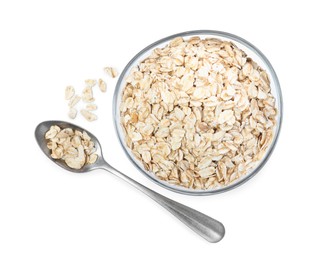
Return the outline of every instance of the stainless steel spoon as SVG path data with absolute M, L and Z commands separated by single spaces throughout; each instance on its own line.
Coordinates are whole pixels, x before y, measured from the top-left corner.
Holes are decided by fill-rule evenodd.
M 36 139 L 41 149 L 46 155 L 47 157 L 60 166 L 65 169 L 77 173 L 83 173 L 98 169 L 103 169 L 119 177 L 144 193 L 165 208 L 194 231 L 210 242 L 219 242 L 224 237 L 225 229 L 222 223 L 202 213 L 159 194 L 137 182 L 114 168 L 111 166 L 104 160 L 100 144 L 97 138 L 90 132 L 80 127 L 70 123 L 61 121 L 46 121 L 41 123 L 36 127 L 35 134 Z M 63 160 L 56 160 L 50 157 L 50 151 L 47 147 L 47 142 L 44 136 L 52 125 L 57 125 L 63 128 L 72 128 L 75 130 L 83 131 L 84 130 L 88 133 L 95 145 L 98 158 L 94 164 L 86 165 L 82 168 L 78 170 L 72 169 L 65 164 Z

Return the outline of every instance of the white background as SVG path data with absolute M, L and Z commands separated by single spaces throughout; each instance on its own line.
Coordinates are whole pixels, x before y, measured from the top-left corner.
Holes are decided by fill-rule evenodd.
M 319 23 L 315 1 L 136 1 L 33 1 L 10 1 L 0 2 L 0 111 L 1 115 L 0 138 L 0 259 L 64 260 L 77 259 L 277 259 L 318 259 L 318 180 L 318 97 L 319 93 L 318 78 L 319 73 L 318 30 L 315 25 Z M 278 144 L 270 160 L 260 173 L 249 182 L 234 190 L 223 194 L 204 197 L 194 197 L 176 194 L 159 187 L 140 174 L 127 159 L 117 140 L 112 120 L 112 98 L 116 80 L 109 80 L 101 68 L 108 65 L 115 66 L 120 72 L 129 60 L 140 50 L 156 40 L 175 33 L 196 29 L 209 29 L 225 31 L 241 36 L 255 45 L 268 57 L 276 71 L 282 87 L 284 102 L 284 121 Z M 95 133 L 101 141 L 107 161 L 133 178 L 158 192 L 203 212 L 223 222 L 226 228 L 226 236 L 220 243 L 211 244 L 198 236 L 154 202 L 116 177 L 100 171 L 79 175 L 64 171 L 47 159 L 38 148 L 34 138 L 34 129 L 39 122 L 51 119 L 67 120 L 67 105 L 63 98 L 65 85 L 73 84 L 79 91 L 83 86 L 83 79 L 100 77 L 107 79 L 108 93 L 97 96 L 99 120 L 93 123 L 87 123 L 79 117 L 74 122 Z

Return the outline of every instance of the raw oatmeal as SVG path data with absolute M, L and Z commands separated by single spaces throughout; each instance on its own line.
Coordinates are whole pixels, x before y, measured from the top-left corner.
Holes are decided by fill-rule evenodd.
M 95 147 L 93 141 L 91 141 L 91 138 L 85 131 L 81 132 L 77 130 L 70 128 L 66 128 L 62 129 L 56 125 L 52 125 L 45 135 L 45 139 L 47 140 L 47 146 L 51 153 L 51 157 L 54 159 L 60 159 L 64 160 L 67 165 L 71 168 L 76 169 L 80 169 L 86 164 L 91 164 L 95 163 L 99 156 L 95 152 Z
M 193 37 L 187 40 L 180 37 L 173 40 L 165 47 L 154 49 L 152 53 L 136 67 L 132 69 L 124 87 L 120 108 L 121 123 L 124 130 L 126 144 L 138 160 L 143 164 L 145 169 L 156 175 L 159 179 L 188 188 L 199 189 L 212 189 L 216 187 L 228 185 L 248 172 L 263 156 L 266 150 L 272 141 L 277 111 L 275 105 L 275 100 L 271 92 L 269 77 L 262 68 L 231 42 L 224 41 L 213 38 L 202 39 L 198 37 Z

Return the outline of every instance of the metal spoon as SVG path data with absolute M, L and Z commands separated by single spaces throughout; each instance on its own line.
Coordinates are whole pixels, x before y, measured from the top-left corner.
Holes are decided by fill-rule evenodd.
M 41 123 L 36 127 L 35 134 L 36 139 L 41 149 L 46 155 L 47 157 L 60 166 L 65 169 L 77 173 L 83 173 L 98 169 L 103 169 L 119 177 L 144 193 L 162 206 L 170 212 L 194 231 L 210 242 L 219 242 L 224 237 L 225 229 L 222 223 L 202 213 L 159 194 L 137 182 L 119 171 L 115 169 L 104 160 L 100 144 L 97 138 L 91 133 L 80 127 L 70 123 L 61 121 L 46 121 Z M 63 128 L 71 128 L 75 130 L 84 131 L 88 133 L 95 145 L 98 158 L 94 164 L 88 164 L 77 170 L 68 167 L 63 160 L 55 160 L 50 155 L 50 151 L 47 147 L 47 142 L 45 138 L 45 134 L 52 125 L 57 125 Z

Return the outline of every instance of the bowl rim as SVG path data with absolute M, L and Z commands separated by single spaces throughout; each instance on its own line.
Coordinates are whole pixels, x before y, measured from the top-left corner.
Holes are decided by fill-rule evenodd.
M 171 35 L 156 41 L 144 48 L 139 52 L 130 60 L 121 73 L 118 79 L 113 96 L 113 112 L 112 110 L 113 118 L 113 123 L 116 131 L 117 137 L 126 155 L 136 168 L 152 181 L 162 187 L 171 191 L 186 195 L 200 196 L 204 196 L 218 194 L 229 191 L 242 185 L 255 176 L 264 166 L 270 158 L 277 143 L 281 128 L 283 113 L 283 104 L 281 88 L 277 75 L 271 64 L 264 54 L 256 47 L 245 39 L 233 34 L 216 30 L 192 30 Z M 117 111 L 118 103 L 117 105 L 118 95 L 121 95 L 120 88 L 126 74 L 134 62 L 138 61 L 141 56 L 158 45 L 169 41 L 177 37 L 199 36 L 201 35 L 206 35 L 217 36 L 229 39 L 239 43 L 243 45 L 255 54 L 265 63 L 267 71 L 271 74 L 272 81 L 278 95 L 277 100 L 278 106 L 277 125 L 272 142 L 263 158 L 257 167 L 237 181 L 232 184 L 215 189 L 207 190 L 202 190 L 188 189 L 181 186 L 174 185 L 161 180 L 154 175 L 149 174 L 136 163 L 129 153 L 125 143 L 120 134 L 121 129 L 119 129 L 120 125 L 119 118 L 117 118 Z

